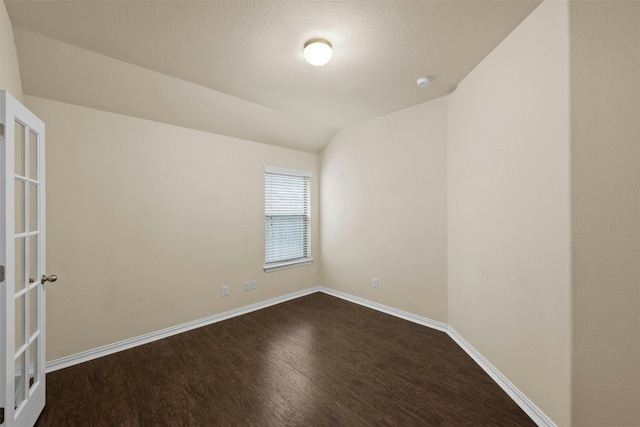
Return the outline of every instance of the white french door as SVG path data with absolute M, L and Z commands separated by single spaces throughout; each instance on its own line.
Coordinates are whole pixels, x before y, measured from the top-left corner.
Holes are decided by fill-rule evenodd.
M 33 426 L 45 404 L 45 282 L 55 280 L 55 276 L 45 277 L 45 189 L 44 185 L 45 147 L 45 124 L 8 93 L 0 90 L 0 199 L 2 203 L 0 214 L 0 305 L 2 312 L 0 319 L 2 350 L 0 357 L 0 419 L 2 427 Z

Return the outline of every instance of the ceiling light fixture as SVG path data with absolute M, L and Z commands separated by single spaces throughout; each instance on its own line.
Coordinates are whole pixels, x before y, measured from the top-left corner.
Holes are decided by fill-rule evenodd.
M 325 65 L 331 59 L 333 52 L 331 43 L 324 39 L 316 38 L 307 41 L 304 46 L 303 53 L 305 58 L 311 65 L 318 66 Z
M 425 77 L 418 78 L 416 83 L 418 87 L 427 87 L 431 84 L 432 78 L 427 76 Z

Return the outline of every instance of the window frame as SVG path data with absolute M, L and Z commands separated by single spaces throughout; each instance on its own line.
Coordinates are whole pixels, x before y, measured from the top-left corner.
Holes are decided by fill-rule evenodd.
M 264 203 L 264 219 L 265 223 L 264 236 L 265 237 L 264 244 L 265 253 L 264 254 L 264 272 L 269 272 L 309 265 L 314 261 L 311 255 L 311 236 L 312 232 L 311 217 L 311 183 L 312 173 L 307 171 L 296 170 L 266 166 L 264 168 L 264 194 L 265 198 Z M 283 175 L 303 178 L 308 181 L 308 198 L 307 202 L 308 210 L 307 215 L 308 227 L 308 231 L 306 253 L 306 257 L 293 260 L 282 261 L 266 262 L 267 250 L 267 230 L 266 226 L 267 218 L 266 208 L 267 198 L 267 174 Z

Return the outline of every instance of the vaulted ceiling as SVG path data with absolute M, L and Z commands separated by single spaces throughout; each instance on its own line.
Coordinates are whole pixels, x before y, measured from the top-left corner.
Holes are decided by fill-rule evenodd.
M 541 2 L 537 1 L 455 1 L 299 0 L 269 1 L 242 0 L 222 1 L 5 1 L 14 29 L 24 90 L 26 94 L 301 150 L 316 152 L 341 128 L 446 95 Z M 335 56 L 327 65 L 317 68 L 306 63 L 302 55 L 303 42 L 314 37 L 324 37 L 332 42 Z M 416 88 L 416 78 L 429 75 L 434 79 L 429 88 Z

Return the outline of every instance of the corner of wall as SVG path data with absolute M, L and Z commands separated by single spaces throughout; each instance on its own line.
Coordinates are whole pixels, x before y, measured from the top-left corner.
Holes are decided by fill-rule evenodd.
M 446 167 L 445 99 L 439 98 L 343 129 L 336 134 L 321 153 L 321 196 L 322 284 L 333 289 L 443 322 L 447 322 L 446 279 Z M 372 278 L 379 278 L 379 288 L 372 288 Z
M 571 282 L 570 192 L 569 167 L 570 124 L 568 7 L 566 2 L 544 1 L 470 73 L 447 98 L 447 287 L 449 306 L 449 324 L 555 422 L 562 426 L 570 424 L 571 362 L 570 286 Z

